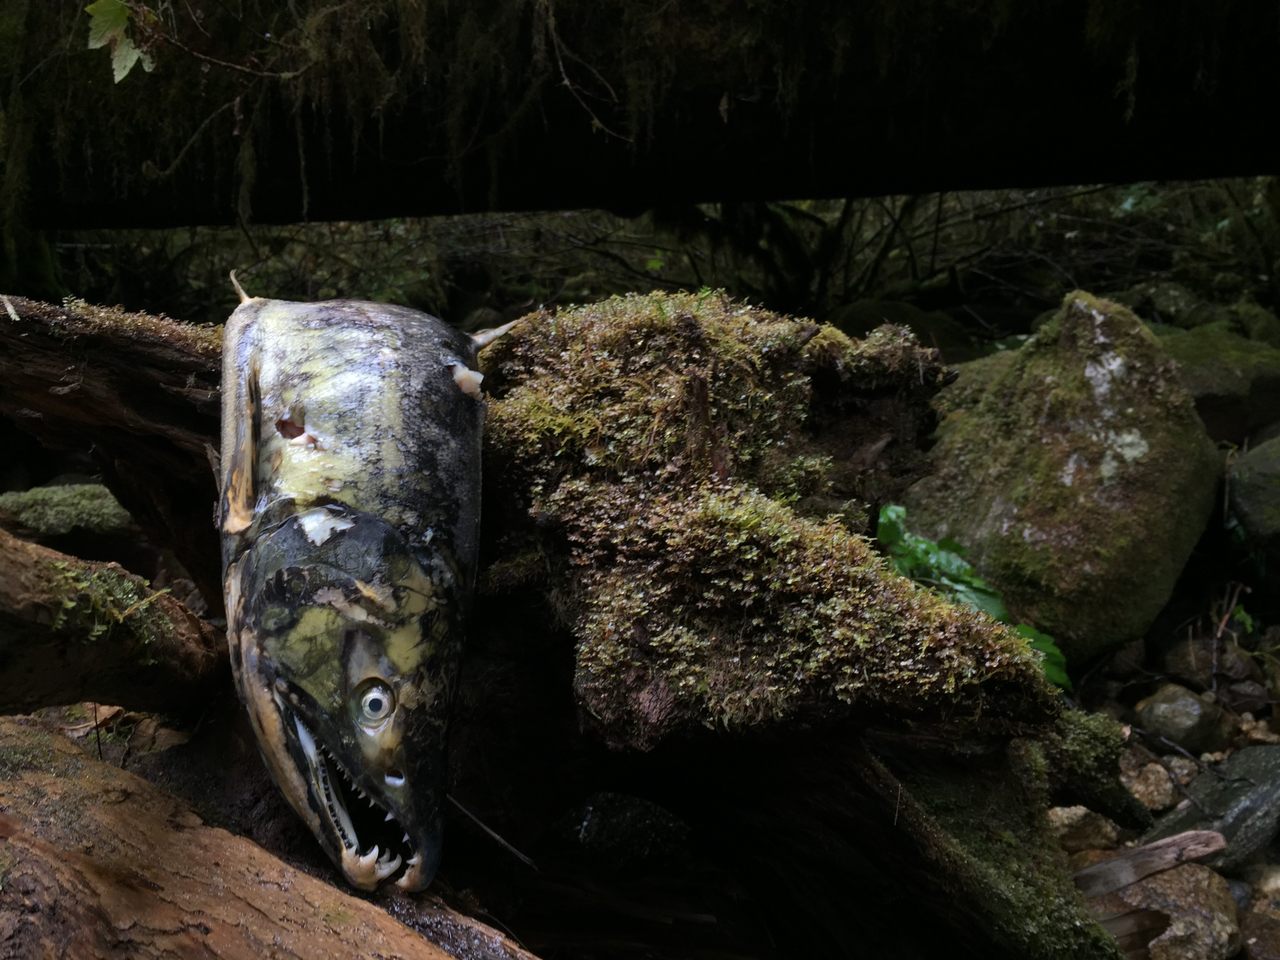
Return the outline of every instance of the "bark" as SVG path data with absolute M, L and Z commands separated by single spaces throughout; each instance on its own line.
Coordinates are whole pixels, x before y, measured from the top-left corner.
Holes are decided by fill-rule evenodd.
M 18 720 L 0 720 L 0 750 L 6 776 L 0 780 L 0 953 L 7 957 L 142 958 L 292 958 L 345 960 L 356 957 L 487 960 L 531 960 L 531 955 L 506 942 L 499 933 L 441 907 L 428 907 L 414 918 L 454 930 L 450 951 L 436 945 L 368 901 L 357 898 L 285 864 L 250 841 L 205 825 L 189 808 L 131 774 L 91 759 L 70 741 Z
M 133 314 L 71 302 L 61 307 L 7 296 L 0 312 L 0 416 L 7 417 L 48 446 L 91 451 L 110 490 L 156 543 L 171 547 L 215 613 L 222 608 L 218 545 L 212 521 L 217 485 L 209 458 L 219 430 L 220 331 L 144 314 Z
M 27 712 L 43 706 L 91 700 L 142 709 L 181 713 L 200 708 L 212 688 L 226 679 L 227 668 L 223 635 L 168 594 L 151 590 L 146 581 L 115 564 L 84 561 L 14 537 L 0 529 L 0 713 Z

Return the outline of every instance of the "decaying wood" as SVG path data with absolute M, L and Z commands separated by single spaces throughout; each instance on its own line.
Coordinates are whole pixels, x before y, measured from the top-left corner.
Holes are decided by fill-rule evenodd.
M 90 700 L 121 704 L 139 709 L 179 712 L 200 708 L 212 686 L 224 681 L 227 671 L 225 643 L 220 633 L 168 594 L 151 590 L 146 581 L 115 564 L 83 561 L 19 539 L 0 529 L 0 712 L 26 712 L 42 706 Z
M 1201 860 L 1225 848 L 1226 842 L 1222 834 L 1212 831 L 1187 831 L 1146 845 L 1123 851 L 1115 857 L 1080 870 L 1073 877 L 1082 894 L 1089 898 L 1098 897 L 1121 889 L 1150 876 L 1181 864 Z
M 212 523 L 217 484 L 208 459 L 209 443 L 217 438 L 219 413 L 220 331 L 144 314 L 134 314 L 72 302 L 59 306 L 6 296 L 0 304 L 0 416 L 8 417 L 47 446 L 83 450 L 91 448 L 108 488 L 156 542 L 171 547 L 215 612 L 221 609 L 219 551 Z
M 1161 911 L 1129 905 L 1118 893 L 1146 878 L 1184 864 L 1204 859 L 1225 848 L 1226 841 L 1222 834 L 1212 831 L 1188 831 L 1149 844 L 1122 851 L 1113 857 L 1077 871 L 1074 879 L 1096 921 L 1113 937 L 1128 960 L 1145 960 L 1150 954 L 1149 945 L 1169 927 L 1170 917 Z
M 448 952 L 387 914 L 375 903 L 360 899 L 287 865 L 248 840 L 205 825 L 187 806 L 129 773 L 93 760 L 72 742 L 26 721 L 0 720 L 0 755 L 5 775 L 0 781 L 0 955 L 7 957 L 144 958 L 334 958 L 495 958 L 533 960 L 483 924 L 452 915 L 447 918 L 456 930 Z

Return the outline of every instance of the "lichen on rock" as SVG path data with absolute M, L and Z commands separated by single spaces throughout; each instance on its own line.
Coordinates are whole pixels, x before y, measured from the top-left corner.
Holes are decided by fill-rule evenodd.
M 922 350 L 907 331 L 884 327 L 863 341 L 705 293 L 618 298 L 554 315 L 533 315 L 483 357 L 492 391 L 487 440 L 490 482 L 528 491 L 524 511 L 557 537 L 554 592 L 576 643 L 575 690 L 600 734 L 610 743 L 648 749 L 672 733 L 857 717 L 945 717 L 959 724 L 981 717 L 989 728 L 1050 717 L 1058 704 L 1025 640 L 979 614 L 953 606 L 892 572 L 841 516 L 840 505 L 898 492 L 920 469 L 920 446 L 930 424 L 927 401 L 946 376 L 932 351 Z
M 905 499 L 915 526 L 934 538 L 950 537 L 965 545 L 976 568 L 1002 591 L 1013 616 L 1054 634 L 1071 663 L 1081 664 L 1145 631 L 1165 602 L 1210 513 L 1219 471 L 1218 457 L 1171 362 L 1157 340 L 1129 310 L 1081 291 L 1066 296 L 1061 311 L 1019 350 L 965 365 L 956 384 L 938 398 L 945 415 L 934 452 L 934 472 L 911 489 Z

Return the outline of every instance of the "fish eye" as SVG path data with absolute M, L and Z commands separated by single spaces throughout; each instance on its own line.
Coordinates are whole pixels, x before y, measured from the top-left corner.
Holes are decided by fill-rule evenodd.
M 360 716 L 363 721 L 376 723 L 385 720 L 395 709 L 395 695 L 388 685 L 378 680 L 372 680 L 362 686 L 358 693 Z

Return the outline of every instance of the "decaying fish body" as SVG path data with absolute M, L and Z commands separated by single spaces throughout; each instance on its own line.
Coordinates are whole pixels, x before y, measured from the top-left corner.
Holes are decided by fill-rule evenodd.
M 234 674 L 268 766 L 277 784 L 354 886 L 368 890 L 389 879 L 410 891 L 427 886 L 439 861 L 446 719 L 476 562 L 483 407 L 473 366 L 477 341 L 418 311 L 350 300 L 303 304 L 247 297 L 227 323 L 224 348 L 221 527 L 229 641 Z

